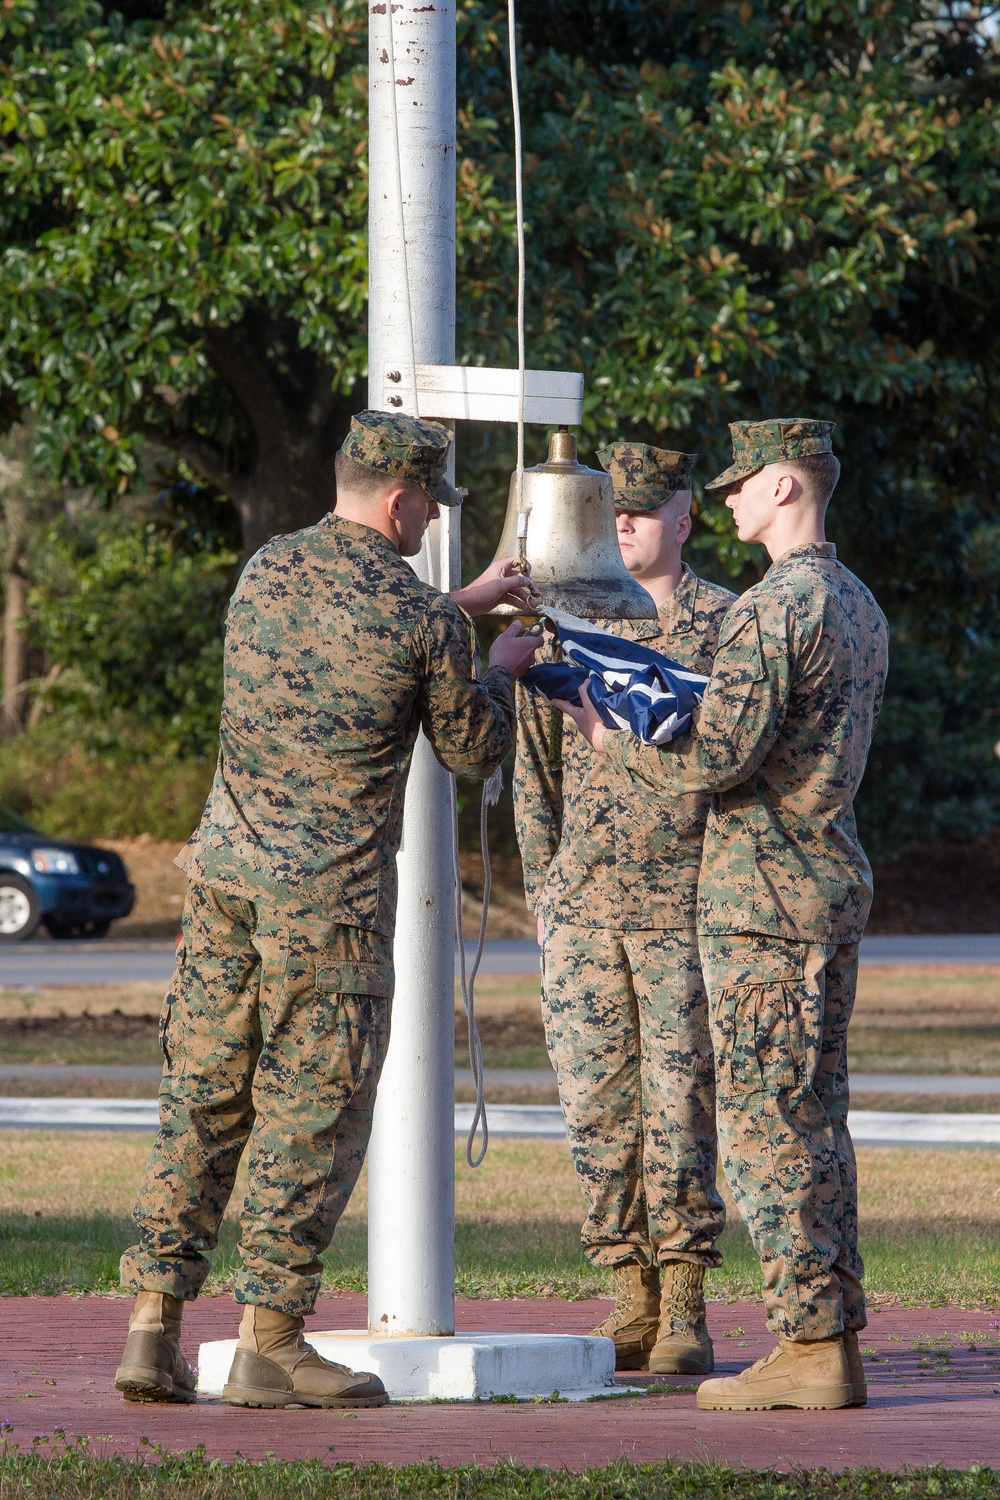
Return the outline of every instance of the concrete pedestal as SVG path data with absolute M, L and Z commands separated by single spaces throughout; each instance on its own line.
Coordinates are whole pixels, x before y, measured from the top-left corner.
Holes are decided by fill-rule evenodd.
M 623 1392 L 614 1383 L 614 1344 L 604 1337 L 551 1334 L 485 1333 L 438 1337 L 373 1338 L 366 1332 L 309 1332 L 306 1339 L 324 1357 L 354 1369 L 376 1373 L 393 1399 L 415 1401 L 437 1399 L 464 1401 L 487 1400 L 494 1396 L 528 1400 L 559 1395 L 562 1399 L 583 1400 Z M 201 1344 L 199 1354 L 198 1393 L 221 1395 L 236 1346 L 236 1339 Z

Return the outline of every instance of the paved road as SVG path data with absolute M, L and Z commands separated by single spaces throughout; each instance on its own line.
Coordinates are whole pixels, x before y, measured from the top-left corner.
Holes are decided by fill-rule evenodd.
M 173 945 L 169 943 L 61 942 L 34 940 L 26 944 L 0 947 L 0 988 L 18 989 L 68 985 L 121 984 L 138 981 L 168 982 L 173 968 Z M 863 965 L 983 964 L 1000 965 L 1000 934 L 985 935 L 870 937 L 862 943 L 861 960 Z M 487 943 L 480 971 L 487 974 L 536 974 L 538 967 L 538 948 L 532 941 L 494 940 Z M 471 962 L 475 945 L 465 945 Z

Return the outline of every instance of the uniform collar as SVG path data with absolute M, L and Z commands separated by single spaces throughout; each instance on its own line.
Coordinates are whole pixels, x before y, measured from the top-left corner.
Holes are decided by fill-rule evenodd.
M 334 535 L 348 543 L 362 547 L 368 550 L 383 550 L 395 558 L 399 558 L 400 554 L 395 544 L 381 532 L 373 527 L 337 516 L 333 511 L 322 518 L 321 524 L 328 525 Z
M 635 639 L 641 640 L 650 639 L 663 635 L 685 633 L 692 630 L 699 580 L 685 562 L 682 566 L 682 576 L 672 595 L 659 606 L 656 620 L 646 619 L 635 621 L 633 626 Z
M 807 558 L 825 558 L 836 559 L 836 545 L 830 542 L 822 543 L 806 543 L 788 550 L 772 563 L 769 572 L 786 564 L 786 562 Z

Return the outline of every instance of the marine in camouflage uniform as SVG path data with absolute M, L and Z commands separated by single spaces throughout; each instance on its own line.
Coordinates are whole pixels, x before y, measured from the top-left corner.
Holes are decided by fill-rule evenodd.
M 867 1324 L 857 1234 L 856 1168 L 847 1122 L 849 1095 L 845 1038 L 855 994 L 859 944 L 872 900 L 871 868 L 859 843 L 853 809 L 881 702 L 887 665 L 887 623 L 868 589 L 837 560 L 833 544 L 811 541 L 778 555 L 763 579 L 732 606 L 723 623 L 710 685 L 690 733 L 659 750 L 623 733 L 603 741 L 609 767 L 630 775 L 639 796 L 654 790 L 669 799 L 711 794 L 698 899 L 698 928 L 711 1009 L 722 1164 L 760 1257 L 769 1325 L 783 1343 L 773 1380 L 787 1380 L 788 1346 L 851 1338 Z M 797 419 L 733 425 L 734 464 L 709 487 L 730 489 L 767 465 L 831 451 L 831 423 Z M 862 1375 L 855 1364 L 858 1401 Z
M 375 528 L 330 514 L 313 527 L 271 540 L 249 561 L 232 600 L 227 625 L 219 762 L 202 821 L 178 862 L 189 876 L 181 949 L 163 1015 L 160 1126 L 134 1214 L 140 1238 L 121 1258 L 122 1284 L 130 1290 L 193 1299 L 204 1282 L 242 1154 L 247 1150 L 248 1184 L 241 1220 L 236 1301 L 298 1319 L 312 1310 L 321 1283 L 321 1258 L 359 1175 L 369 1137 L 376 1088 L 389 1036 L 396 878 L 406 776 L 419 728 L 449 771 L 488 778 L 513 744 L 514 714 L 511 678 L 503 666 L 476 673 L 474 627 L 454 601 L 419 580 L 391 540 Z M 449 505 L 461 498 L 444 479 L 450 437 L 445 429 L 407 417 L 368 412 L 354 419 L 344 450 L 349 459 Z
M 634 1295 L 647 1306 L 646 1323 L 601 1328 L 615 1336 L 620 1368 L 645 1368 L 657 1333 L 659 1268 L 682 1263 L 703 1270 L 722 1261 L 715 1244 L 724 1225 L 724 1207 L 717 1191 L 713 1065 L 695 922 L 696 891 L 709 798 L 701 791 L 669 802 L 652 798 L 573 733 L 563 737 L 562 715 L 552 704 L 517 684 L 518 746 L 515 774 L 515 806 L 528 904 L 544 922 L 542 1014 L 576 1168 L 589 1208 L 582 1232 L 583 1251 L 594 1264 L 616 1268 L 636 1265 L 649 1272 Z M 720 624 L 735 596 L 684 567 L 679 582 L 653 620 L 604 623 L 604 628 L 644 643 L 697 672 L 710 672 Z M 598 454 L 614 482 L 616 510 L 632 513 L 654 512 L 688 489 L 695 456 L 622 443 Z M 630 1295 L 615 1277 L 619 1302 Z

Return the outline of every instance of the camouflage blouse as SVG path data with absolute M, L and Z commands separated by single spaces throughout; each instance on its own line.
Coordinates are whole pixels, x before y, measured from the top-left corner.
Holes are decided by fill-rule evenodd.
M 669 800 L 696 792 L 714 794 L 706 831 L 698 907 L 698 930 L 707 934 L 759 933 L 832 944 L 859 941 L 872 903 L 871 869 L 858 839 L 853 802 L 862 777 L 882 699 L 887 666 L 888 633 L 885 618 L 868 589 L 838 561 L 832 543 L 800 545 L 778 558 L 761 581 L 733 604 L 723 623 L 711 681 L 691 731 L 661 750 L 645 746 L 633 735 L 615 734 L 606 740 L 608 765 L 631 773 L 638 796 L 653 790 Z
M 705 793 L 693 793 L 668 802 L 654 796 L 598 754 L 571 727 L 564 733 L 562 713 L 518 684 L 518 748 L 515 772 L 515 810 L 529 907 L 546 919 L 584 926 L 623 929 L 694 929 L 702 840 L 710 799 Z M 730 591 L 696 577 L 686 565 L 675 593 L 660 608 L 657 621 L 603 622 L 601 627 L 641 641 L 697 672 L 710 673 L 720 625 L 735 596 Z
M 514 723 L 512 684 L 505 668 L 491 668 L 477 681 L 472 622 L 451 599 L 419 580 L 391 542 L 376 530 L 329 514 L 316 526 L 271 540 L 248 563 L 231 603 L 226 636 L 224 691 L 218 767 L 201 824 L 177 861 L 191 877 L 233 894 L 291 900 L 328 911 L 332 920 L 392 935 L 396 901 L 395 858 L 400 840 L 405 782 L 418 729 L 423 728 L 442 766 L 480 780 L 491 775 L 513 745 Z

